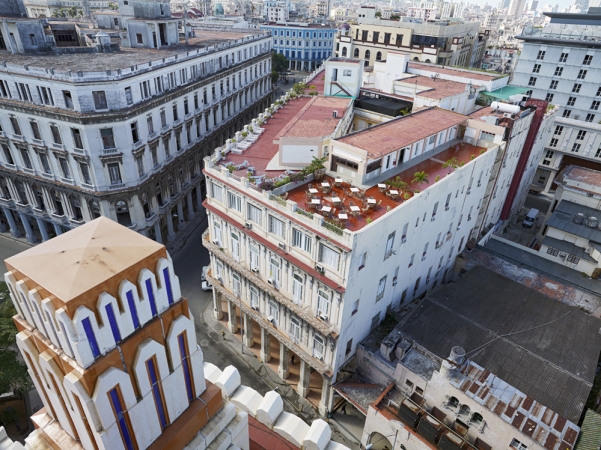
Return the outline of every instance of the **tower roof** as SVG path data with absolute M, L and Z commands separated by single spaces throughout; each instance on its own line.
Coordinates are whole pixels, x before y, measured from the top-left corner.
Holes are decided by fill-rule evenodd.
M 87 303 L 87 298 L 95 304 L 100 293 L 106 291 L 114 296 L 119 283 L 126 278 L 135 283 L 140 269 L 146 267 L 153 270 L 159 257 L 166 257 L 166 251 L 164 246 L 105 217 L 101 217 L 5 260 L 8 270 L 15 270 L 20 273 L 16 278 L 25 280 L 29 289 L 39 288 L 42 298 L 55 296 L 56 307 L 65 306 L 72 314 L 80 304 Z

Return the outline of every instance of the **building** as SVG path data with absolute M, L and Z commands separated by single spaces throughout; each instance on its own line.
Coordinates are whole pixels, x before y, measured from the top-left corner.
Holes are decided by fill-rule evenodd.
M 6 260 L 7 272 L 4 276 L 18 314 L 13 318 L 18 328 L 17 344 L 44 406 L 30 418 L 36 429 L 24 440 L 28 449 L 54 448 L 79 450 L 130 449 L 199 449 L 212 448 L 235 449 L 266 448 L 264 438 L 256 436 L 267 432 L 272 445 L 319 450 L 348 450 L 346 446 L 330 441 L 331 430 L 323 420 L 316 420 L 310 426 L 297 416 L 283 411 L 283 399 L 274 390 L 263 395 L 241 383 L 240 374 L 232 365 L 222 370 L 203 361 L 187 299 L 181 296 L 179 282 L 165 247 L 106 218 L 99 218 L 69 232 Z M 7 441 L 4 429 L 0 427 L 0 447 L 16 449 L 24 447 Z
M 32 18 L 47 17 L 52 17 L 54 13 L 62 9 L 66 10 L 74 7 L 81 10 L 82 15 L 89 15 L 91 10 L 96 10 L 109 9 L 109 0 L 26 0 L 22 0 L 27 12 L 27 16 Z
M 352 24 L 349 29 L 340 30 L 336 36 L 336 56 L 359 58 L 364 59 L 367 66 L 371 66 L 377 61 L 386 60 L 389 50 L 408 52 L 412 60 L 443 65 L 470 67 L 478 67 L 483 57 L 489 34 L 488 30 L 480 30 L 479 22 L 465 22 L 453 20 L 425 20 L 402 17 L 400 21 L 376 18 L 374 9 L 360 7 L 358 24 Z
M 220 388 L 205 382 L 202 352 L 197 345 L 193 319 L 190 315 L 186 299 L 181 297 L 179 282 L 165 247 L 106 218 L 100 218 L 6 260 L 7 272 L 4 277 L 18 315 L 13 318 L 18 328 L 17 343 L 44 407 L 31 417 L 36 429 L 26 440 L 32 448 L 108 449 L 123 448 L 163 448 L 191 441 L 207 424 L 231 431 L 233 443 L 248 449 L 245 414 L 237 418 L 217 413 L 224 406 Z M 204 433 L 210 439 L 216 435 Z
M 289 10 L 287 1 L 265 0 L 264 5 L 265 19 L 270 22 L 287 22 L 289 18 Z
M 593 278 L 598 278 L 601 273 L 601 230 L 599 230 L 599 216 L 601 216 L 597 199 L 601 194 L 601 172 L 592 169 L 571 165 L 561 171 L 555 180 L 557 187 L 552 204 L 552 208 L 548 213 L 542 230 L 540 254 L 543 257 L 576 270 Z
M 507 15 L 516 18 L 514 19 L 519 19 L 522 15 L 526 6 L 526 0 L 511 0 L 507 14 Z
M 86 29 L 73 22 L 33 19 L 4 19 L 6 26 L 15 31 L 10 39 L 0 40 L 0 53 L 6 64 L 0 76 L 0 151 L 0 204 L 3 216 L 2 231 L 7 225 L 14 236 L 25 235 L 30 242 L 44 240 L 103 215 L 161 242 L 173 239 L 201 207 L 203 192 L 201 160 L 215 146 L 221 144 L 242 124 L 267 106 L 271 96 L 270 65 L 271 39 L 267 34 L 249 30 L 203 30 L 200 37 L 188 36 L 188 45 L 179 42 L 178 20 L 169 18 L 169 4 L 139 0 L 120 5 L 120 15 L 98 13 L 96 20 L 103 29 Z
M 320 24 L 312 24 L 296 22 L 283 24 L 272 23 L 261 25 L 259 29 L 271 32 L 272 38 L 272 50 L 284 55 L 289 61 L 289 69 L 294 70 L 312 71 L 318 67 L 333 54 L 334 41 L 336 29 L 323 26 Z
M 349 401 L 359 403 L 372 382 L 386 387 L 376 399 L 365 408 L 366 420 L 362 441 L 364 447 L 371 442 L 376 449 L 409 450 L 446 448 L 481 449 L 519 448 L 557 450 L 574 448 L 580 432 L 578 423 L 592 388 L 601 344 L 598 330 L 601 320 L 477 265 L 462 275 L 456 283 L 448 284 L 429 296 L 383 340 L 369 338 L 360 344 L 355 372 L 368 384 L 363 389 L 351 379 L 336 386 L 336 390 Z
M 516 67 L 513 81 L 515 85 L 527 88 L 532 97 L 542 99 L 560 107 L 553 134 L 546 143 L 546 151 L 533 182 L 532 189 L 547 192 L 555 190 L 554 179 L 557 173 L 569 165 L 573 164 L 601 170 L 600 160 L 601 156 L 601 132 L 599 108 L 601 104 L 601 87 L 599 83 L 599 72 L 601 65 L 601 53 L 597 40 L 601 38 L 600 14 L 585 14 L 544 13 L 550 20 L 540 31 L 533 30 L 532 34 L 518 36 L 524 41 L 523 49 Z
M 288 95 L 276 104 L 205 161 L 208 194 L 206 202 L 209 226 L 203 241 L 211 255 L 210 279 L 214 287 L 215 313 L 220 320 L 225 312 L 230 330 L 238 330 L 238 320 L 242 320 L 246 347 L 259 346 L 261 360 L 270 361 L 273 345 L 279 358 L 279 374 L 285 381 L 290 371 L 288 364 L 292 353 L 301 362 L 298 389 L 300 395 L 317 397 L 322 415 L 332 410 L 332 385 L 345 362 L 354 355 L 356 346 L 383 318 L 388 308 L 397 308 L 445 281 L 450 267 L 470 239 L 480 240 L 499 219 L 533 116 L 534 107 L 518 108 L 520 113 L 504 114 L 487 109 L 469 116 L 433 107 L 356 132 L 349 132 L 354 114 L 352 97 L 307 97 L 293 99 Z M 323 158 L 324 169 L 312 169 L 307 178 L 299 171 L 311 164 L 314 158 Z M 320 72 L 306 82 L 321 91 Z M 316 171 L 322 180 L 312 185 Z M 312 368 L 315 375 L 309 386 Z

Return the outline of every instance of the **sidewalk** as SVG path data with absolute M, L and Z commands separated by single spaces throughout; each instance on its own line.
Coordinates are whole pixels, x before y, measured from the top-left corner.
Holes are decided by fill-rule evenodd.
M 282 397 L 286 405 L 290 407 L 297 415 L 307 423 L 310 424 L 315 420 L 321 418 L 328 421 L 332 431 L 332 439 L 343 444 L 352 449 L 359 449 L 359 443 L 353 435 L 340 427 L 338 423 L 333 419 L 322 418 L 314 407 L 305 399 L 299 396 L 295 389 L 284 381 L 254 354 L 250 349 L 242 346 L 242 342 L 217 320 L 213 316 L 212 301 L 202 312 L 201 320 L 215 331 L 219 325 L 225 333 L 224 345 L 228 345 L 233 351 L 247 366 L 261 377 L 272 389 L 277 391 Z M 266 392 L 260 392 L 263 396 Z
M 185 228 L 177 236 L 175 240 L 171 242 L 167 242 L 165 245 L 169 253 L 172 257 L 180 251 L 184 247 L 186 243 L 189 238 L 201 224 L 207 220 L 207 217 L 205 208 L 202 208 L 201 210 L 195 213 L 195 216 L 192 221 L 186 222 Z

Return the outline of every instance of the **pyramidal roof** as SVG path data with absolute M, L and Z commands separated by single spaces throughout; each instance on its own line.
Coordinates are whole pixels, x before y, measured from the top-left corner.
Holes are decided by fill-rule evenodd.
M 27 283 L 30 289 L 40 286 L 63 302 L 68 302 L 95 288 L 139 262 L 159 252 L 164 256 L 166 252 L 164 246 L 105 217 L 101 217 L 5 260 L 8 270 L 16 270 L 32 281 Z

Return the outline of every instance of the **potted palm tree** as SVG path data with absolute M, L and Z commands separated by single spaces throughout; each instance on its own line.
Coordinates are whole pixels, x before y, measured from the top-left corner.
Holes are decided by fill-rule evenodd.
M 412 180 L 412 184 L 416 184 L 418 188 L 417 190 L 416 188 L 416 192 L 419 192 L 419 186 L 424 183 L 428 184 L 429 180 L 429 175 L 424 171 L 420 171 L 422 172 L 415 172 L 414 175 L 414 179 Z
M 308 174 L 313 173 L 315 181 L 320 181 L 324 177 L 326 170 L 324 163 L 327 161 L 327 157 L 318 158 L 314 157 L 313 156 L 313 160 L 307 169 Z

